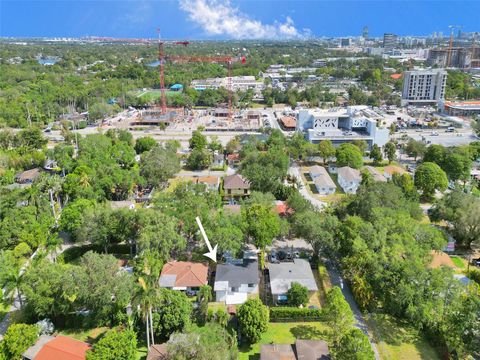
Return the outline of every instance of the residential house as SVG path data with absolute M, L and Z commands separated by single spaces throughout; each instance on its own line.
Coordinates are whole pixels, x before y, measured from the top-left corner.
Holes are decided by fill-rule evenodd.
M 86 360 L 86 352 L 91 348 L 89 344 L 66 336 L 59 336 L 55 337 L 47 335 L 41 335 L 35 344 L 29 348 L 22 354 L 23 360 L 51 360 L 55 359 L 68 360 Z
M 394 174 L 402 175 L 406 173 L 407 173 L 406 170 L 399 166 L 391 165 L 384 167 L 384 177 L 388 180 L 392 180 Z
M 339 185 L 341 186 L 345 193 L 350 194 L 355 194 L 357 190 L 360 185 L 362 178 L 359 170 L 346 166 L 337 169 L 338 181 Z
M 294 262 L 284 262 L 276 264 L 268 264 L 268 267 L 270 279 L 270 286 L 273 299 L 275 303 L 283 302 L 287 300 L 287 293 L 290 288 L 292 283 L 296 282 L 306 287 L 312 293 L 318 290 L 318 288 L 309 262 L 304 259 L 294 259 Z
M 15 182 L 21 184 L 30 184 L 34 182 L 40 175 L 41 173 L 41 169 L 39 168 L 35 168 L 33 169 L 27 170 L 15 175 Z
M 240 263 L 235 263 L 217 264 L 214 288 L 217 302 L 224 302 L 228 305 L 235 304 L 243 304 L 247 299 L 249 294 L 257 294 L 259 291 L 259 282 L 260 282 L 258 266 L 258 261 L 245 259 Z
M 293 344 L 262 344 L 260 350 L 260 360 L 330 360 L 331 358 L 327 343 L 322 340 L 303 340 L 299 339 Z
M 219 153 L 218 151 L 215 151 L 213 155 L 213 157 L 211 165 L 212 168 L 223 168 L 225 161 L 225 159 L 223 153 Z
M 377 182 L 385 182 L 387 181 L 386 177 L 382 174 L 375 168 L 371 166 L 365 166 L 365 170 L 372 175 L 373 180 Z
M 228 166 L 233 167 L 235 167 L 239 165 L 240 161 L 240 154 L 238 153 L 235 153 L 227 155 L 227 162 Z
M 250 183 L 239 174 L 235 174 L 224 177 L 223 188 L 224 192 L 224 196 L 228 198 L 239 197 L 244 197 L 250 195 Z
M 279 216 L 284 217 L 292 215 L 294 211 L 292 208 L 288 207 L 288 206 L 285 202 L 280 200 L 276 200 L 274 203 L 275 207 L 274 208 L 275 211 Z
M 200 287 L 208 284 L 208 265 L 202 263 L 198 263 L 179 261 L 170 261 L 163 266 L 159 281 L 160 287 L 174 290 L 187 291 L 198 291 Z
M 185 177 L 185 179 L 197 184 L 204 184 L 207 188 L 209 190 L 214 191 L 218 191 L 220 182 L 220 178 L 216 176 L 201 176 L 197 177 Z
M 319 194 L 323 195 L 334 194 L 336 190 L 336 185 L 330 176 L 325 168 L 321 166 L 316 165 L 310 168 L 310 175 L 312 179 Z

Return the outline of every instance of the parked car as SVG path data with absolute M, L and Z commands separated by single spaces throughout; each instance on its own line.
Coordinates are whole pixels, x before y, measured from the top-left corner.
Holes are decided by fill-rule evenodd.
M 197 291 L 193 290 L 186 290 L 186 295 L 190 297 L 196 296 L 197 295 Z
M 278 260 L 277 255 L 275 251 L 272 251 L 269 256 L 269 259 L 270 263 L 279 263 L 279 258 Z
M 472 260 L 475 265 L 480 267 L 480 258 L 476 258 L 478 259 L 474 259 Z

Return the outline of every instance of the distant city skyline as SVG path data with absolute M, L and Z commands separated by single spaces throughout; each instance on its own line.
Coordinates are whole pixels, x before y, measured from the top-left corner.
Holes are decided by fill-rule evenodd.
M 72 37 L 95 36 L 137 38 L 156 38 L 156 29 L 160 26 L 163 38 L 214 39 L 302 39 L 325 36 L 332 37 L 361 36 L 364 26 L 368 26 L 369 37 L 382 37 L 385 32 L 404 36 L 425 36 L 436 32 L 449 36 L 449 25 L 461 25 L 464 32 L 480 32 L 478 17 L 480 13 L 480 1 L 399 1 L 294 1 L 290 0 L 278 1 L 178 0 L 161 1 L 139 0 L 110 1 L 106 0 L 92 1 L 80 1 L 0 0 L 0 37 Z

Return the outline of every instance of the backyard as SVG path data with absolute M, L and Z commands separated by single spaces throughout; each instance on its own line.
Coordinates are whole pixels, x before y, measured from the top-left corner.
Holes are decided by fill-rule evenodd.
M 410 326 L 402 324 L 399 320 L 383 314 L 374 314 L 367 317 L 367 323 L 375 341 L 382 360 L 416 360 L 424 359 L 433 360 L 441 358 L 435 348 L 431 346 L 422 334 L 417 330 Z
M 260 344 L 293 344 L 296 339 L 321 339 L 329 341 L 329 328 L 326 324 L 319 322 L 310 322 L 306 323 L 294 322 L 288 323 L 269 323 L 269 327 L 266 333 L 264 333 L 259 342 L 252 345 L 244 344 L 239 346 L 239 360 L 260 360 Z

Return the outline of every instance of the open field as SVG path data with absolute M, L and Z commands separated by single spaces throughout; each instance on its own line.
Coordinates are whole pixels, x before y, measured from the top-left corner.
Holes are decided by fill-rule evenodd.
M 399 320 L 393 318 L 389 316 L 380 314 L 374 314 L 367 318 L 367 323 L 375 341 L 382 360 L 418 360 L 422 359 L 429 360 L 441 359 L 435 348 L 433 348 L 419 331 L 410 326 L 400 324 Z
M 239 358 L 241 360 L 260 360 L 260 344 L 293 344 L 296 339 L 322 339 L 328 342 L 329 338 L 329 327 L 320 322 L 310 322 L 306 323 L 294 322 L 289 323 L 270 323 L 267 332 L 262 335 L 261 339 L 258 343 L 251 345 L 240 345 Z

